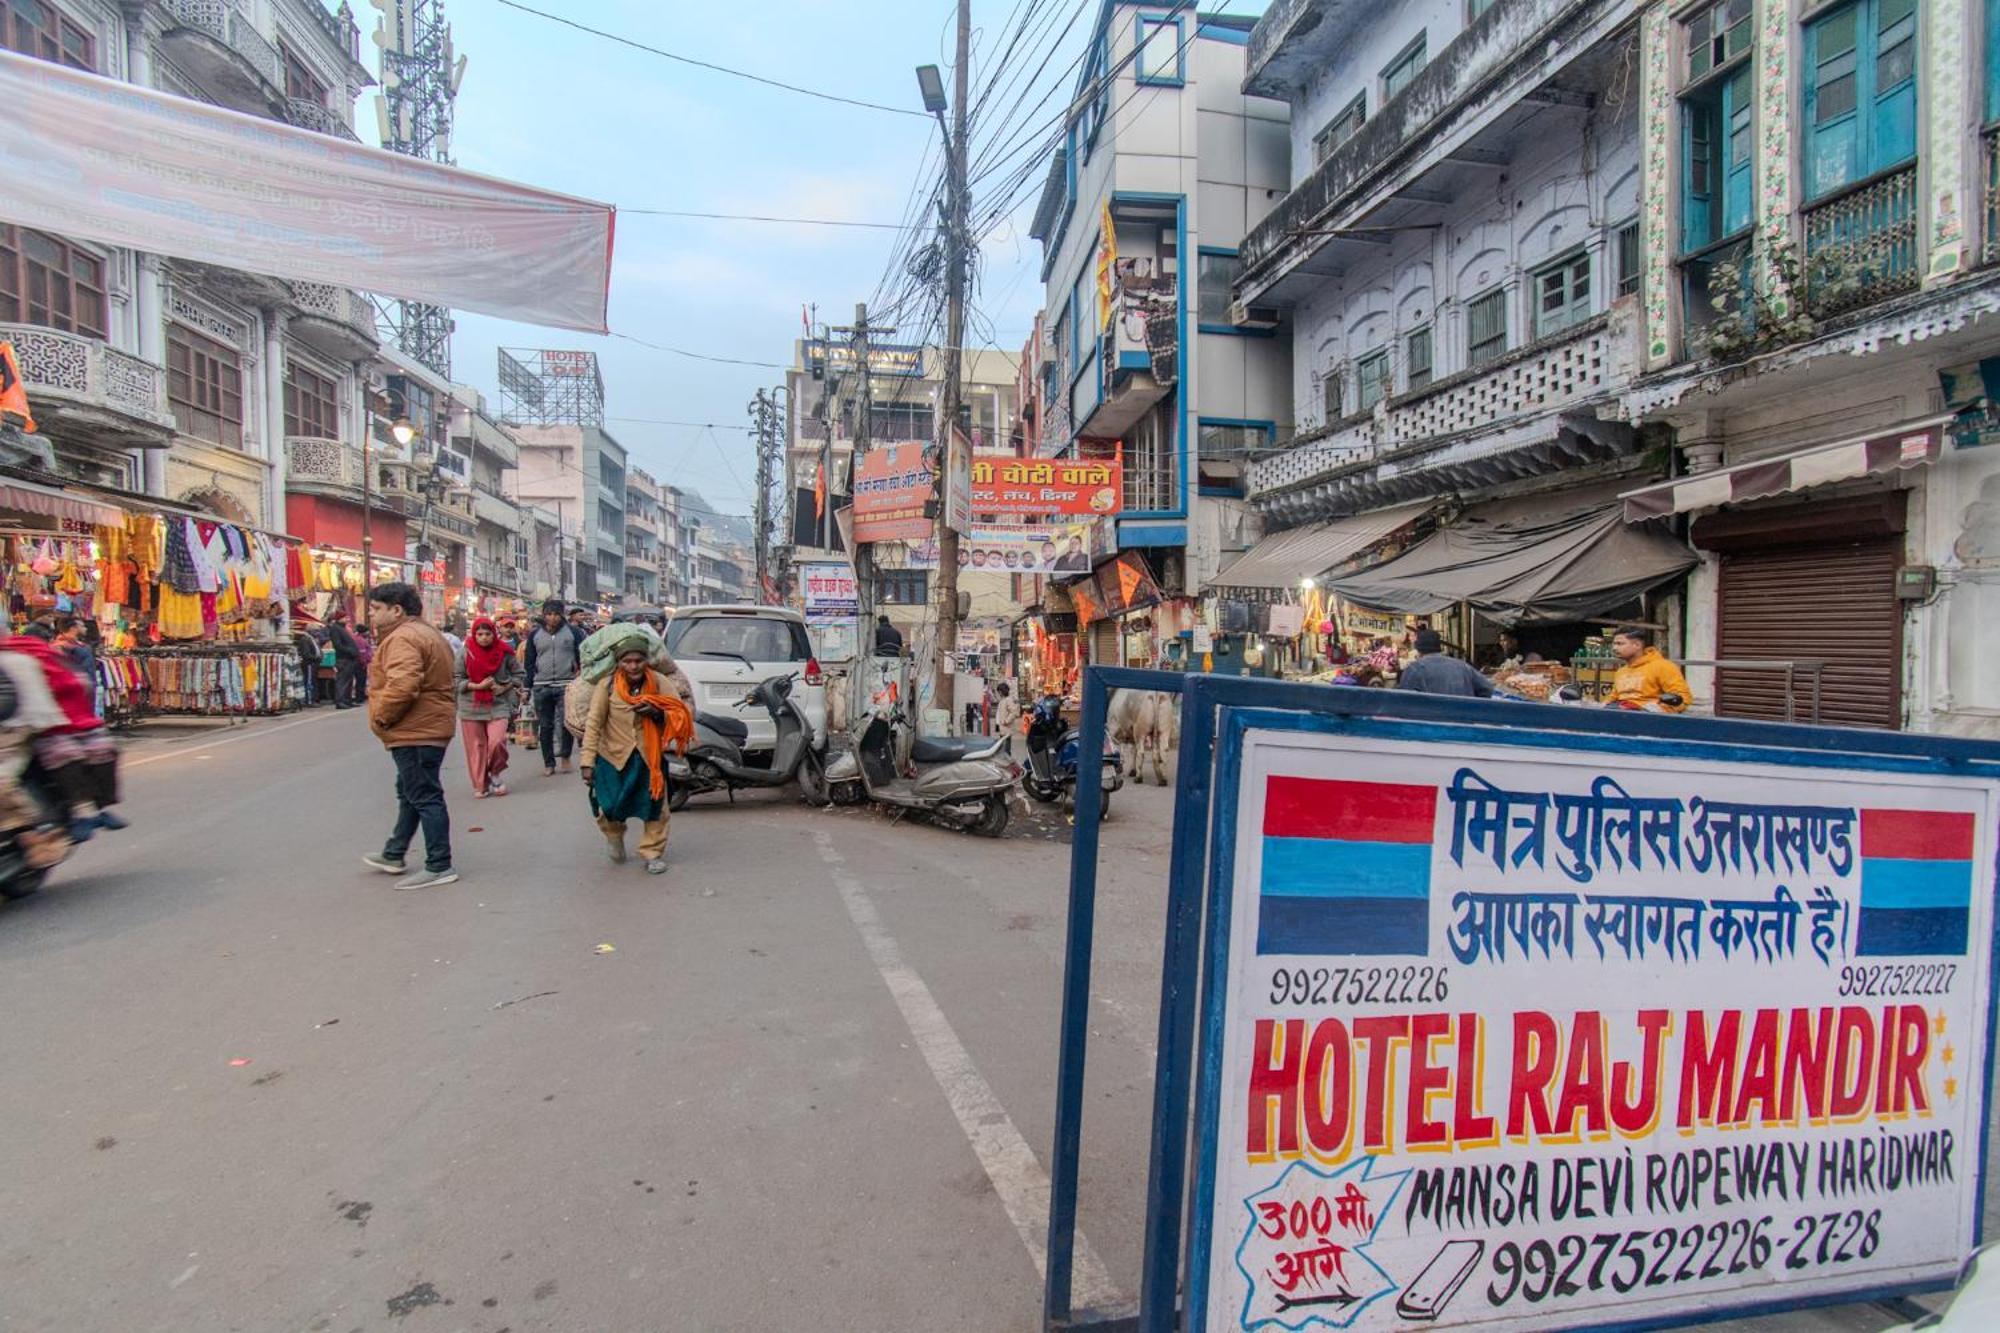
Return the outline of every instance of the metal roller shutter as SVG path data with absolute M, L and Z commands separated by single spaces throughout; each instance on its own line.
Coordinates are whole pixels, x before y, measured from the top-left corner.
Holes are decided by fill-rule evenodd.
M 1903 538 L 1891 536 L 1735 551 L 1722 555 L 1717 656 L 1723 659 L 1824 660 L 1819 721 L 1832 725 L 1895 728 L 1900 725 L 1902 607 L 1895 595 L 1895 573 L 1903 559 Z M 1717 713 L 1729 717 L 1782 720 L 1786 717 L 1783 673 L 1770 671 L 1718 672 Z M 1809 721 L 1809 690 L 1801 676 L 1796 720 Z

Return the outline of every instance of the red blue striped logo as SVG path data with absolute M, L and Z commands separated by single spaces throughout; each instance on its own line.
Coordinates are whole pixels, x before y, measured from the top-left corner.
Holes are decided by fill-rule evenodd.
M 1973 877 L 1975 822 L 1971 813 L 1863 809 L 1861 814 L 1861 902 L 1856 953 L 1866 956 L 1961 955 L 1967 951 Z
M 1263 954 L 1372 955 L 1428 955 L 1430 871 L 1437 791 L 1431 786 L 1285 777 L 1268 778 L 1264 813 L 1257 952 Z

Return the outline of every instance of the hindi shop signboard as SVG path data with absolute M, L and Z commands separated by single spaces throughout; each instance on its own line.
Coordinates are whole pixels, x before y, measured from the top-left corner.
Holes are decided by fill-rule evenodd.
M 926 455 L 927 447 L 919 442 L 872 447 L 854 468 L 852 504 L 855 542 L 864 543 L 891 541 L 919 541 L 932 535 L 935 525 L 925 509 L 935 493 L 935 470 Z
M 858 584 L 854 571 L 848 563 L 810 562 L 801 566 L 801 584 L 804 616 L 809 624 L 822 624 L 855 617 L 859 610 Z
M 1190 1305 L 1196 1329 L 1568 1329 L 1665 1322 L 1948 1283 L 1977 1243 L 1992 1024 L 1995 781 L 1918 772 L 1916 761 L 1843 756 L 1777 764 L 1771 750 L 1575 735 L 1226 710 L 1215 857 L 1216 985 L 1208 1000 Z
M 1111 460 L 1055 460 L 1024 458 L 1004 452 L 979 452 L 972 462 L 972 508 L 977 514 L 1062 515 L 1088 516 L 1114 514 L 1123 510 L 1123 457 Z

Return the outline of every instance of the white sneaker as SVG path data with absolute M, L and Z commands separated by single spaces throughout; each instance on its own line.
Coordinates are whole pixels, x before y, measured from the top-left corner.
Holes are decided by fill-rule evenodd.
M 403 891 L 445 886 L 457 882 L 460 874 L 454 868 L 448 867 L 443 870 L 434 872 L 427 870 L 418 871 L 405 876 L 396 882 L 395 888 Z

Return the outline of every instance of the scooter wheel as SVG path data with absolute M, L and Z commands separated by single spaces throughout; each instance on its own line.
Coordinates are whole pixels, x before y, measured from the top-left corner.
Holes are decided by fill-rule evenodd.
M 855 806 L 866 802 L 866 790 L 859 782 L 842 782 L 831 785 L 830 796 L 833 804 L 840 806 Z
M 984 808 L 970 826 L 970 831 L 980 836 L 996 838 L 1001 836 L 1008 825 L 1010 817 L 1010 806 L 1005 796 L 996 794 L 987 798 Z
M 687 806 L 693 793 L 688 784 L 669 782 L 667 789 L 667 807 L 672 812 L 680 812 Z
M 1024 775 L 1022 781 L 1023 788 L 1030 797 L 1043 804 L 1053 804 L 1063 799 L 1063 791 L 1061 783 L 1045 783 L 1038 778 Z
M 797 779 L 802 797 L 810 805 L 822 807 L 831 803 L 823 770 L 817 757 L 809 753 L 802 760 L 797 771 Z
M 24 869 L 21 873 L 4 882 L 0 882 L 0 899 L 11 901 L 32 896 L 41 889 L 47 878 L 47 870 Z

